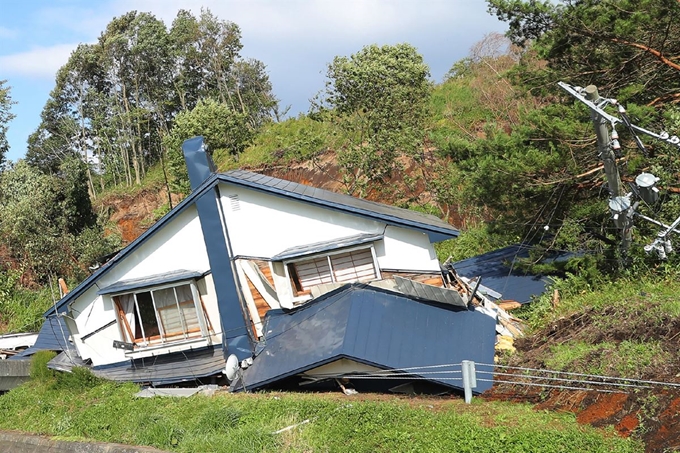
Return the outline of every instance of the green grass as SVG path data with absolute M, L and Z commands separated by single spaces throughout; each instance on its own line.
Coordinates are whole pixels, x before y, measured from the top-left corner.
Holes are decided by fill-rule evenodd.
M 310 160 L 320 153 L 329 149 L 334 150 L 338 149 L 345 140 L 343 135 L 333 123 L 326 121 L 316 121 L 307 116 L 303 115 L 277 123 L 271 123 L 264 126 L 257 134 L 252 145 L 248 148 L 235 159 L 233 155 L 219 154 L 212 156 L 220 171 L 224 171 L 241 167 L 259 167 L 265 165 L 279 165 Z
M 656 341 L 638 341 L 624 340 L 618 343 L 611 341 L 606 341 L 594 344 L 579 340 L 575 340 L 551 346 L 550 353 L 545 362 L 548 369 L 576 371 L 599 375 L 611 375 L 624 376 L 628 378 L 640 378 L 648 367 L 657 366 L 665 362 L 668 357 L 668 353 L 662 349 L 660 342 Z
M 562 280 L 557 280 L 554 286 L 560 291 L 561 297 L 557 307 L 552 307 L 552 290 L 548 292 L 533 303 L 512 313 L 520 318 L 526 320 L 529 327 L 527 333 L 533 336 L 534 346 L 507 359 L 514 364 L 521 364 L 529 360 L 539 363 L 544 363 L 546 368 L 565 371 L 633 378 L 666 379 L 665 375 L 677 352 L 673 338 L 674 334 L 671 326 L 678 322 L 680 313 L 677 295 L 680 290 L 680 284 L 673 279 L 660 279 L 652 277 L 603 282 L 594 289 L 575 276 Z
M 460 399 L 376 397 L 349 398 L 336 394 L 303 394 L 287 393 L 233 394 L 219 393 L 211 397 L 198 395 L 188 398 L 135 398 L 138 387 L 131 384 L 118 384 L 98 380 L 81 369 L 73 374 L 35 373 L 32 381 L 0 397 L 0 428 L 54 436 L 68 440 L 85 439 L 139 445 L 148 445 L 175 452 L 348 452 L 527 452 L 642 452 L 642 446 L 635 441 L 618 438 L 611 432 L 577 425 L 573 415 L 534 411 L 529 405 L 474 400 L 472 405 L 465 405 Z M 275 431 L 305 421 L 310 421 L 277 435 Z M 42 368 L 47 357 L 40 357 L 35 367 Z
M 27 332 L 37 332 L 40 328 L 44 320 L 42 317 L 43 313 L 54 303 L 48 287 L 37 290 L 33 290 L 14 286 L 5 291 L 0 291 L 0 334 L 8 333 Z M 5 274 L 0 273 L 0 279 Z M 58 293 L 53 296 L 59 298 Z

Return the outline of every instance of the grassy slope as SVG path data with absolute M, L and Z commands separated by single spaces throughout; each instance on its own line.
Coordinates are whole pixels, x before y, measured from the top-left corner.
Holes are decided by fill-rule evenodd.
M 573 279 L 558 282 L 556 287 L 561 288 L 563 297 L 555 309 L 551 302 L 552 294 L 548 294 L 516 314 L 523 319 L 527 320 L 532 329 L 532 335 L 519 344 L 520 350 L 518 355 L 511 358 L 511 362 L 566 371 L 660 380 L 675 380 L 675 369 L 678 365 L 677 352 L 680 327 L 680 302 L 677 297 L 680 285 L 672 276 L 666 279 L 650 277 L 646 279 L 623 279 L 610 283 L 604 283 L 594 289 L 580 287 Z
M 100 383 L 83 374 L 52 377 L 44 373 L 41 377 L 0 397 L 0 428 L 58 436 L 65 439 L 85 439 L 151 446 L 178 452 L 288 452 L 292 451 L 361 452 L 404 452 L 417 451 L 440 452 L 632 452 L 641 451 L 640 443 L 619 438 L 612 433 L 577 425 L 573 415 L 534 411 L 529 405 L 476 401 L 469 407 L 458 399 L 388 397 L 374 398 L 364 396 L 348 397 L 337 394 L 301 394 L 287 393 L 233 394 L 219 393 L 212 397 L 138 399 L 133 396 L 139 389 L 131 384 Z M 273 432 L 305 420 L 309 422 L 279 434 Z

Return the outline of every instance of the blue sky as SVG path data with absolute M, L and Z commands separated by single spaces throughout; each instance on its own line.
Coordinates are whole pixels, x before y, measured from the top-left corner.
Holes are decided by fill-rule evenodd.
M 25 156 L 27 138 L 39 125 L 41 111 L 54 85 L 54 77 L 59 67 L 64 64 L 77 44 L 94 42 L 111 19 L 131 10 L 150 12 L 167 24 L 171 23 L 179 9 L 186 9 L 198 14 L 202 7 L 209 9 L 221 19 L 231 21 L 239 25 L 242 31 L 243 57 L 259 59 L 266 64 L 276 95 L 293 115 L 308 111 L 310 98 L 323 88 L 326 65 L 337 55 L 349 56 L 369 44 L 392 44 L 407 42 L 415 46 L 424 57 L 435 81 L 440 81 L 453 63 L 466 56 L 471 46 L 490 32 L 503 32 L 507 27 L 486 12 L 486 1 L 480 0 L 47 0 L 0 0 L 0 80 L 6 79 L 12 90 L 14 120 L 9 125 L 8 137 L 11 148 L 6 158 L 16 160 Z

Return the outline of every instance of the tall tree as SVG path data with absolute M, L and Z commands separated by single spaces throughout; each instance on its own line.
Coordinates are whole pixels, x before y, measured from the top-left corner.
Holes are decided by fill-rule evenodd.
M 103 188 L 105 180 L 130 185 L 141 181 L 149 165 L 164 159 L 164 138 L 168 136 L 178 113 L 192 111 L 201 99 L 215 99 L 248 118 L 245 128 L 259 127 L 275 115 L 277 104 L 264 64 L 256 60 L 242 59 L 239 53 L 242 47 L 240 28 L 231 22 L 220 20 L 206 9 L 197 17 L 186 11 L 180 11 L 169 30 L 162 21 L 150 14 L 132 11 L 114 19 L 109 23 L 96 44 L 79 46 L 58 73 L 55 87 L 43 110 L 41 125 L 30 138 L 27 160 L 49 174 L 57 172 L 63 160 L 74 154 L 98 170 L 94 173 L 88 166 L 89 193 L 95 197 L 95 175 L 99 174 L 99 184 Z
M 349 191 L 364 194 L 371 183 L 388 178 L 398 165 L 398 157 L 404 153 L 416 156 L 421 154 L 427 102 L 431 87 L 428 81 L 429 69 L 416 49 L 408 43 L 384 46 L 370 45 L 350 57 L 336 57 L 328 67 L 326 88 L 314 106 L 320 112 L 330 108 L 331 115 L 336 118 L 352 138 L 339 155 L 340 163 L 346 173 L 346 181 Z
M 220 20 L 208 10 L 202 10 L 198 18 L 189 12 L 180 10 L 169 31 L 175 62 L 173 86 L 182 111 L 192 110 L 200 99 L 211 98 L 227 104 L 234 110 L 248 115 L 251 125 L 255 128 L 271 117 L 278 103 L 272 92 L 272 87 L 264 64 L 258 60 L 241 58 L 240 53 L 242 49 L 240 28 L 234 23 Z
M 556 78 L 563 78 L 574 84 L 582 85 L 595 84 L 605 92 L 618 93 L 620 97 L 640 103 L 655 104 L 680 101 L 680 87 L 677 83 L 680 72 L 680 3 L 676 0 L 563 0 L 559 1 L 515 0 L 488 0 L 490 11 L 509 24 L 508 36 L 517 44 L 524 45 L 531 44 L 548 63 L 551 74 L 546 74 L 542 79 L 552 84 Z
M 6 85 L 7 80 L 0 80 L 0 169 L 3 165 L 5 160 L 5 155 L 9 148 L 9 144 L 6 135 L 8 127 L 8 123 L 16 116 L 11 113 L 11 106 L 15 103 L 12 99 L 10 93 L 11 88 Z

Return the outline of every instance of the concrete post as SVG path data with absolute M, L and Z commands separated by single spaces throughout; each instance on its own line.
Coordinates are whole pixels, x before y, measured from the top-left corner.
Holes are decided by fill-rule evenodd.
M 597 112 L 591 109 L 591 118 L 594 124 L 600 156 L 603 162 L 610 193 L 610 197 L 616 197 L 624 195 L 618 169 L 616 165 L 615 156 L 611 147 L 611 142 L 605 119 Z M 597 87 L 593 85 L 590 85 L 585 88 L 585 98 L 596 105 L 600 98 Z
M 470 404 L 472 399 L 472 389 L 477 387 L 476 382 L 476 377 L 475 362 L 467 360 L 462 360 L 462 375 L 464 391 L 465 403 Z
M 615 199 L 625 195 L 616 162 L 605 118 L 596 111 L 591 108 L 591 118 L 594 124 L 596 134 L 597 138 L 598 150 L 603 163 L 609 189 L 610 199 Z M 616 225 L 621 228 L 622 234 L 621 250 L 625 255 L 632 241 L 632 216 L 627 212 L 623 214 L 621 219 L 625 225 Z M 593 85 L 590 85 L 585 88 L 585 98 L 596 105 L 600 99 L 597 87 Z

